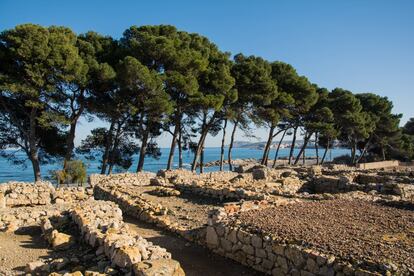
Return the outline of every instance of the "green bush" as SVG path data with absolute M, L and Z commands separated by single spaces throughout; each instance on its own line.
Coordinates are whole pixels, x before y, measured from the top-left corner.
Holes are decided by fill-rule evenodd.
M 351 158 L 351 156 L 349 155 L 340 155 L 342 156 L 335 157 L 332 161 L 332 163 L 337 164 L 350 164 L 352 163 Z
M 82 161 L 80 160 L 75 160 L 71 161 L 66 162 L 66 168 L 62 170 L 57 170 L 53 172 L 53 178 L 57 180 L 58 185 L 65 184 L 70 184 L 75 183 L 79 185 L 81 185 L 86 182 L 87 176 L 86 167 Z

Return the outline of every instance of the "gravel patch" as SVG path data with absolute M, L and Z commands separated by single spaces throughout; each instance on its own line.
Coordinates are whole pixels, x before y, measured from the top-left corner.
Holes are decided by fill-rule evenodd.
M 332 254 L 345 260 L 360 260 L 378 263 L 392 263 L 399 266 L 404 265 L 414 269 L 414 209 L 400 206 L 393 206 L 361 200 L 330 200 L 314 202 L 303 202 L 281 206 L 243 212 L 234 219 L 233 223 L 239 223 L 253 231 L 260 231 L 271 234 L 278 242 L 293 243 L 315 249 L 325 253 Z

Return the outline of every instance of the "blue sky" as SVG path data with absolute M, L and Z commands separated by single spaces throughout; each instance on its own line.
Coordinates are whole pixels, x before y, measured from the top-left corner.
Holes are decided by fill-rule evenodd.
M 78 1 L 58 1 L 42 0 L 36 1 L 0 0 L 0 29 L 4 30 L 23 23 L 35 23 L 43 25 L 65 25 L 80 33 L 92 30 L 119 38 L 124 30 L 132 25 L 163 24 L 172 24 L 183 30 L 199 33 L 208 37 L 222 49 L 235 54 L 239 52 L 261 56 L 271 61 L 280 60 L 292 64 L 298 71 L 320 86 L 330 89 L 340 87 L 356 92 L 373 92 L 390 98 L 394 103 L 394 113 L 404 113 L 403 122 L 414 116 L 414 1 L 359 0 L 327 1 L 320 0 L 286 1 L 249 1 L 245 0 L 229 1 Z M 97 122 L 90 124 L 83 122 L 80 126 L 77 141 L 84 137 Z M 161 146 L 168 146 L 171 138 L 164 134 L 159 140 Z M 220 137 L 208 138 L 208 146 L 219 145 Z M 266 135 L 266 130 L 258 129 L 255 134 L 264 140 Z M 240 133 L 237 139 L 243 139 Z

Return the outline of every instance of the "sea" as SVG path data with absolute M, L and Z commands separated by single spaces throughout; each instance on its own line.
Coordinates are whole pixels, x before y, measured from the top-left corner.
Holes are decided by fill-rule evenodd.
M 28 161 L 23 164 L 15 165 L 5 158 L 0 157 L 0 183 L 11 181 L 21 181 L 32 182 L 34 179 L 31 163 Z M 158 160 L 150 157 L 145 157 L 144 171 L 155 172 L 161 169 L 165 169 L 167 164 L 169 148 L 161 148 L 161 156 Z M 263 153 L 262 149 L 240 148 L 234 148 L 232 152 L 232 160 L 251 158 L 260 159 Z M 63 160 L 58 160 L 41 166 L 41 172 L 42 178 L 46 179 L 50 178 L 51 172 L 62 168 Z M 205 163 L 218 160 L 220 157 L 220 147 L 210 147 L 205 149 L 204 158 Z M 99 167 L 100 163 L 99 159 L 93 161 L 85 159 L 83 156 L 77 156 L 76 159 L 83 160 L 86 165 L 88 174 L 99 173 L 100 171 Z M 334 158 L 345 154 L 349 154 L 349 150 L 341 148 L 333 148 L 327 155 L 326 160 L 329 161 Z M 183 159 L 184 167 L 189 169 L 194 155 L 189 151 L 183 152 Z M 138 156 L 134 156 L 134 161 L 132 165 L 128 170 L 130 172 L 135 172 L 138 160 Z M 279 157 L 285 157 L 289 155 L 290 148 L 286 148 L 279 151 Z M 316 156 L 315 149 L 306 149 L 306 156 Z M 203 171 L 208 172 L 220 170 L 216 165 L 212 167 L 206 167 Z M 174 168 L 178 168 L 178 150 L 174 158 Z M 269 157 L 272 161 L 276 150 L 271 150 Z M 26 155 L 22 152 L 18 153 L 24 160 Z M 113 173 L 122 172 L 126 170 L 119 170 L 115 169 Z M 295 155 L 299 152 L 299 148 L 294 150 Z M 227 149 L 225 149 L 225 159 L 227 159 Z M 323 153 L 323 149 L 319 151 L 321 157 Z M 228 169 L 227 165 L 224 169 Z

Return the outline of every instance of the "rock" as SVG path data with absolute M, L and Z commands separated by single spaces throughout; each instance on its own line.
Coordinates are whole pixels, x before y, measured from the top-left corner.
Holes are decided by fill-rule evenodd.
M 12 233 L 19 229 L 19 225 L 18 221 L 14 220 L 15 221 L 12 221 L 8 224 L 6 228 L 6 232 L 11 233 Z
M 34 274 L 37 272 L 42 272 L 40 271 L 46 272 L 49 267 L 49 266 L 42 261 L 40 260 L 32 262 L 31 262 L 26 265 L 25 272 L 32 274 Z
M 186 276 L 178 261 L 167 259 L 159 259 L 157 260 L 145 261 L 138 263 L 133 266 L 133 270 L 136 276 Z
M 63 233 L 58 232 L 57 230 L 53 230 L 52 233 L 51 237 L 51 241 L 53 249 L 58 250 L 65 250 L 72 246 L 74 243 L 74 238 L 70 235 Z
M 82 272 L 80 271 L 74 271 L 76 272 L 68 273 L 66 273 L 62 276 L 83 276 Z
M 219 245 L 219 241 L 218 236 L 214 228 L 210 226 L 207 227 L 206 237 L 206 241 L 207 245 L 214 248 L 218 246 Z
M 5 208 L 6 208 L 6 199 L 3 192 L 0 191 L 0 209 Z
M 258 236 L 254 235 L 253 234 L 251 241 L 253 246 L 257 248 L 262 248 L 263 242 L 262 243 L 262 238 Z
M 60 259 L 56 259 L 51 262 L 51 266 L 57 270 L 59 271 L 63 269 L 68 263 L 69 265 L 69 260 L 66 258 L 58 258 Z
M 113 259 L 113 262 L 118 266 L 122 268 L 130 267 L 132 265 L 141 261 L 141 255 L 139 249 L 136 247 L 123 247 L 118 250 L 117 250 Z
M 255 168 L 257 169 L 253 169 L 252 174 L 254 180 L 259 180 L 266 179 L 268 175 L 268 169 L 266 168 Z

